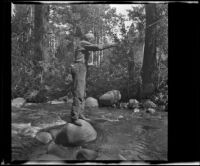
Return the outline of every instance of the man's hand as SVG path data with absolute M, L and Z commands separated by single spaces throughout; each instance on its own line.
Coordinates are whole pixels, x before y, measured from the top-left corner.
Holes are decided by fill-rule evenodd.
M 113 43 L 111 44 L 113 48 L 114 47 L 115 47 L 119 45 L 118 43 Z

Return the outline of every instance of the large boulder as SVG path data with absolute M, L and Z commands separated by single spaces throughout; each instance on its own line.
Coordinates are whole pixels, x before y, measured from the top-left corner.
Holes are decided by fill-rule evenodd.
M 85 102 L 85 107 L 98 107 L 98 102 L 95 98 L 91 97 L 88 97 Z
M 97 135 L 97 133 L 91 125 L 87 122 L 81 119 L 77 120 L 80 121 L 82 125 L 83 126 L 78 126 L 71 123 L 66 124 L 57 135 L 55 141 L 56 144 L 66 146 L 78 146 L 84 144 L 84 143 L 92 141 L 96 139 Z
M 111 106 L 115 104 L 119 103 L 119 102 L 121 98 L 121 94 L 119 90 L 114 90 L 110 91 L 99 97 L 99 104 L 102 106 Z
M 12 107 L 20 108 L 21 107 L 25 104 L 26 100 L 23 98 L 19 98 L 21 97 L 14 99 L 12 101 Z

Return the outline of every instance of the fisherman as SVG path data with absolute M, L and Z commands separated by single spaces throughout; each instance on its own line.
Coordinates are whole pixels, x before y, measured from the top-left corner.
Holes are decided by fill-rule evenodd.
M 86 118 L 83 113 L 85 104 L 86 90 L 86 76 L 90 51 L 98 51 L 106 49 L 117 46 L 116 42 L 115 44 L 102 45 L 92 44 L 94 41 L 94 36 L 92 33 L 88 33 L 84 35 L 79 35 L 78 42 L 76 42 L 75 53 L 75 60 L 73 64 L 71 66 L 71 72 L 73 80 L 73 100 L 71 112 L 71 118 L 72 122 L 76 125 L 81 126 L 80 120 L 79 122 L 78 119 L 82 119 L 87 121 L 90 122 L 90 119 Z

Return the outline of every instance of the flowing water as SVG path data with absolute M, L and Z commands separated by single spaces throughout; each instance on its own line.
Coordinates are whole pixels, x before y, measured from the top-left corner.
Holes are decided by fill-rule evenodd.
M 105 109 L 101 109 L 95 112 L 89 113 L 87 114 L 94 114 L 88 116 L 93 118 L 95 114 L 99 116 L 99 114 L 107 119 L 110 119 L 110 121 L 102 122 L 94 122 L 93 125 L 97 131 L 98 135 L 97 140 L 92 143 L 88 144 L 88 148 L 96 148 L 99 153 L 99 160 L 103 159 L 114 160 L 160 160 L 167 160 L 167 117 L 166 113 L 160 112 L 156 113 L 153 115 L 142 112 L 138 113 L 134 113 L 128 110 Z
M 144 160 L 167 160 L 167 143 L 168 133 L 167 131 L 168 127 L 167 112 L 157 112 L 153 114 L 145 113 L 145 111 L 140 111 L 139 113 L 135 113 L 131 110 L 122 109 L 106 108 L 93 109 L 87 109 L 84 114 L 89 118 L 93 119 L 91 123 L 97 132 L 97 139 L 94 141 L 86 144 L 81 147 L 94 150 L 98 152 L 98 156 L 96 160 L 135 160 L 139 161 Z M 61 119 L 65 119 L 70 117 L 70 109 L 64 104 L 55 105 L 45 104 L 40 104 L 30 107 L 29 106 L 30 111 L 12 112 L 15 117 L 12 121 L 14 123 L 27 123 L 31 122 L 32 126 L 40 124 L 54 120 L 57 114 Z M 32 143 L 33 146 L 28 148 L 28 151 L 23 150 L 16 153 L 26 153 L 26 157 L 21 159 L 27 158 L 28 159 L 34 158 L 34 155 L 40 155 L 46 152 L 46 146 L 36 143 Z M 14 143 L 16 138 L 17 133 L 11 138 Z M 31 139 L 25 136 L 23 138 L 25 141 L 25 138 L 30 141 Z M 24 155 L 20 154 L 18 159 Z

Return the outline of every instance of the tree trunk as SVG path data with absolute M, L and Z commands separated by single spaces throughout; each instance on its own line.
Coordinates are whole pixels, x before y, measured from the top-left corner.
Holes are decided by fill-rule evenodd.
M 44 39 L 45 39 L 45 33 L 47 30 L 47 25 L 48 19 L 47 21 L 48 11 L 48 6 L 46 5 L 35 5 L 34 12 L 34 46 L 35 44 L 34 52 L 34 56 L 35 56 L 34 60 L 34 64 L 36 68 L 35 71 L 37 76 L 40 73 L 42 73 L 42 68 L 39 64 L 39 62 L 42 62 L 42 60 L 48 59 L 47 43 L 46 43 Z M 42 74 L 41 76 L 41 83 L 42 81 Z
M 29 7 L 29 16 L 28 21 L 29 19 L 29 24 L 31 25 L 29 31 L 29 33 L 27 35 L 27 40 L 28 42 L 31 38 L 32 34 L 33 20 L 34 17 L 33 12 L 33 7 L 31 4 Z
M 49 5 L 43 5 L 42 22 L 43 20 L 43 39 L 42 43 L 43 53 L 43 57 L 45 61 L 45 62 L 49 62 L 50 58 L 49 53 L 49 44 L 48 46 L 49 40 L 50 39 L 47 35 L 48 31 L 49 11 Z
M 145 36 L 145 40 L 144 55 L 143 64 L 141 72 L 142 80 L 142 97 L 146 97 L 151 94 L 154 91 L 155 87 L 153 83 L 154 81 L 154 72 L 156 68 L 156 24 L 152 24 L 156 21 L 156 4 L 149 4 L 145 6 L 146 14 L 146 23 Z
M 42 54 L 42 44 L 41 46 L 42 42 L 41 44 L 42 40 L 44 31 L 43 26 L 43 21 L 41 15 L 42 17 L 42 5 L 35 5 L 35 10 L 34 25 L 34 36 L 35 42 L 34 40 L 35 46 L 35 59 L 37 62 L 41 60 L 42 60 L 43 55 Z
M 42 47 L 41 45 L 43 33 L 42 19 L 41 14 L 42 16 L 42 5 L 35 5 L 34 8 L 34 33 L 33 31 L 34 35 L 34 57 L 33 62 L 35 67 L 34 72 L 35 70 L 35 77 L 37 77 L 40 72 L 41 74 L 42 70 L 42 69 L 40 65 L 39 66 L 39 61 L 42 61 L 42 56 L 43 58 L 42 51 Z
M 34 33 L 33 35 L 34 29 L 33 30 L 34 24 L 34 7 L 35 6 L 31 5 L 29 7 L 30 12 L 29 15 L 29 22 L 31 26 L 30 25 L 29 33 L 26 35 L 28 35 L 27 39 L 32 45 L 34 43 L 33 38 L 34 40 Z M 29 51 L 29 55 L 31 55 L 31 58 L 34 52 L 34 48 L 31 48 Z
M 128 63 L 128 76 L 129 74 L 128 81 L 128 97 L 130 98 L 134 97 L 133 90 L 134 75 L 134 72 L 135 64 L 134 60 L 129 60 Z
M 131 49 L 130 47 L 128 58 L 129 56 L 128 65 L 128 97 L 131 98 L 135 96 L 133 95 L 135 95 L 133 90 L 134 76 L 135 67 L 134 56 L 134 52 L 132 47 L 130 45 Z

